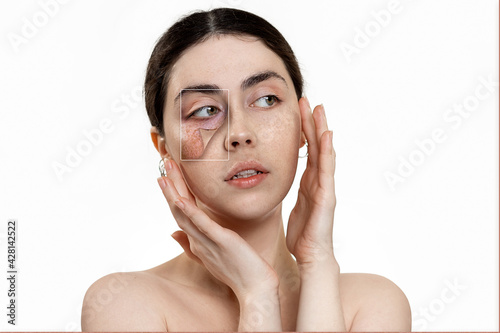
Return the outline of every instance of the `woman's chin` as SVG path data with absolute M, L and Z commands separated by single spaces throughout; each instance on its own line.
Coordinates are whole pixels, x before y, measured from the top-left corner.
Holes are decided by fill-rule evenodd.
M 206 211 L 209 216 L 217 222 L 224 224 L 257 223 L 268 219 L 277 212 L 281 215 L 281 203 L 283 198 L 256 198 L 247 198 L 238 200 L 237 198 L 216 202 L 211 201 L 209 206 L 199 201 L 198 202 L 198 206 Z
M 196 194 L 198 205 L 204 211 L 214 220 L 218 222 L 222 225 L 256 223 L 271 218 L 276 214 L 281 214 L 281 206 L 283 201 L 290 189 L 293 181 L 293 175 L 290 171 L 290 177 L 273 177 L 269 174 L 260 184 L 249 188 L 240 188 L 227 183 L 222 186 L 213 182 L 206 182 L 203 188 Z

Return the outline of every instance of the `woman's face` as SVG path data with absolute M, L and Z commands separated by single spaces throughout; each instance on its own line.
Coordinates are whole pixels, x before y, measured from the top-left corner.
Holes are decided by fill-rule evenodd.
M 301 145 L 301 124 L 299 106 L 293 84 L 282 60 L 257 38 L 225 35 L 211 38 L 186 50 L 172 68 L 164 111 L 165 147 L 168 154 L 180 167 L 188 185 L 198 202 L 198 206 L 213 217 L 236 220 L 256 219 L 264 217 L 278 207 L 292 185 L 297 165 L 298 150 Z M 220 90 L 203 90 L 199 88 Z

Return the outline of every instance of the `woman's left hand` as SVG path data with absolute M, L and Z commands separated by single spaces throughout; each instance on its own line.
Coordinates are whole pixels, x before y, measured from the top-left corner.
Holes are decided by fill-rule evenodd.
M 308 155 L 307 166 L 301 179 L 297 202 L 290 215 L 286 239 L 288 249 L 295 257 L 299 266 L 306 266 L 327 259 L 334 259 L 333 252 L 333 223 L 336 201 L 334 183 L 335 161 L 335 153 L 332 142 L 332 132 L 328 130 L 326 115 L 322 105 L 316 106 L 312 114 L 307 98 L 300 98 L 299 103 L 302 122 L 302 128 L 308 143 Z

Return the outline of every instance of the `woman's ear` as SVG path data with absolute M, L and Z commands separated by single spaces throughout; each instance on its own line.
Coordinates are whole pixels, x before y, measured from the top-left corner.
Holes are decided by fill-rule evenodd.
M 166 148 L 166 141 L 164 137 L 159 132 L 158 128 L 154 126 L 150 129 L 151 138 L 156 149 L 160 154 L 162 159 L 171 159 L 171 155 L 169 153 Z

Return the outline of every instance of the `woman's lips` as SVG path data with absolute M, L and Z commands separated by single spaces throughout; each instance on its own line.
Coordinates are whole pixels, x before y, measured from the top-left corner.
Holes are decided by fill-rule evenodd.
M 229 184 L 241 188 L 250 188 L 256 186 L 262 182 L 266 178 L 269 173 L 267 169 L 263 167 L 260 163 L 254 160 L 239 162 L 235 163 L 227 174 L 224 180 Z M 247 177 L 249 172 L 258 174 Z
M 268 175 L 267 171 L 266 173 L 260 173 L 249 177 L 232 179 L 226 181 L 228 184 L 239 188 L 245 189 L 254 187 L 260 184 Z
M 235 163 L 228 172 L 224 180 L 227 181 L 231 180 L 234 176 L 240 172 L 247 170 L 253 170 L 264 173 L 265 175 L 269 171 L 265 168 L 258 162 L 254 160 L 249 160 L 251 161 L 244 161 Z

